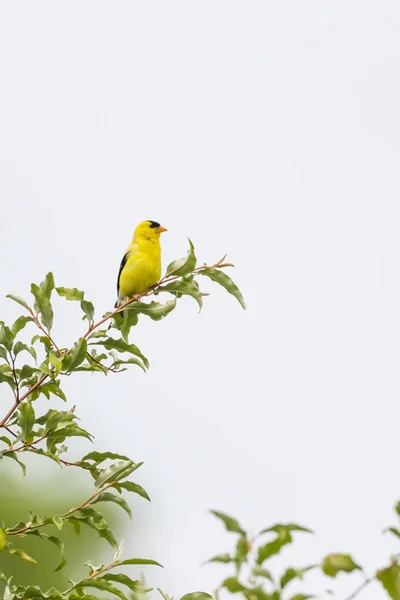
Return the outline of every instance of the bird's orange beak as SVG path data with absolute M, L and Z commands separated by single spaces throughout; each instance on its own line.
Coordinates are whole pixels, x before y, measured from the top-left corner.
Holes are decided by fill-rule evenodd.
M 165 227 L 161 226 L 156 229 L 157 233 L 159 233 L 159 234 L 163 232 L 165 232 L 168 230 Z

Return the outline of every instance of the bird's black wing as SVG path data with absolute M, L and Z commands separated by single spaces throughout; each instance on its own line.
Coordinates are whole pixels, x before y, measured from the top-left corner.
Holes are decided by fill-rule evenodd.
M 120 277 L 123 269 L 128 259 L 130 252 L 129 254 L 129 251 L 125 253 L 121 262 L 120 267 L 118 274 L 117 283 L 117 295 L 119 295 L 120 287 Z

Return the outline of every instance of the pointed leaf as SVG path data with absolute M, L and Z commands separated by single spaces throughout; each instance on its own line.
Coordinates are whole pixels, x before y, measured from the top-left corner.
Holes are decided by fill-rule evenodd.
M 10 554 L 17 556 L 25 561 L 37 564 L 37 561 L 25 553 L 22 549 L 16 548 L 12 548 L 8 550 Z
M 191 592 L 193 593 L 184 594 L 186 595 L 182 596 L 181 600 L 213 600 L 213 598 L 210 594 L 203 592 Z
M 9 352 L 12 350 L 14 337 L 10 328 L 2 324 L 0 326 L 0 345 L 4 346 Z
M 52 272 L 49 272 L 45 277 L 45 279 L 41 282 L 39 287 L 44 293 L 50 301 L 52 291 L 53 291 L 55 285 L 54 280 L 54 278 Z
M 95 578 L 91 579 L 87 578 L 80 581 L 74 586 L 80 589 L 86 587 L 90 587 L 104 591 L 117 596 L 122 600 L 128 600 L 124 593 L 115 586 L 110 583 L 102 578 Z
M 81 308 L 84 313 L 85 316 L 82 318 L 86 318 L 90 321 L 89 322 L 93 320 L 95 311 L 94 305 L 90 301 L 86 300 L 82 300 L 80 304 Z
M 118 486 L 130 492 L 135 493 L 147 500 L 150 501 L 150 498 L 148 494 L 145 489 L 138 484 L 130 481 L 127 481 L 123 482 L 118 482 Z
M 58 294 L 60 297 L 64 297 L 69 301 L 82 301 L 84 297 L 84 292 L 81 291 L 76 288 L 57 287 L 56 290 Z
M 86 339 L 80 338 L 74 345 L 71 350 L 69 354 L 64 357 L 63 362 L 63 369 L 65 369 L 67 373 L 73 372 L 78 366 L 82 364 L 86 357 L 87 349 L 87 343 Z
M 121 561 L 120 560 L 117 564 L 118 566 L 131 565 L 151 565 L 158 566 L 162 568 L 163 568 L 161 564 L 156 561 L 151 559 L 135 558 L 130 558 L 132 559 L 128 559 Z
M 148 369 L 149 363 L 147 359 L 141 352 L 137 346 L 133 344 L 129 344 L 122 339 L 115 339 L 111 337 L 105 340 L 96 341 L 94 345 L 99 345 L 103 346 L 106 350 L 117 350 L 121 352 L 127 352 L 141 358 L 144 364 Z
M 183 276 L 193 272 L 196 265 L 197 260 L 194 251 L 194 247 L 190 239 L 188 239 L 190 247 L 187 257 L 172 262 L 167 268 L 166 277 L 171 275 L 178 276 Z
M 234 593 L 241 592 L 245 590 L 246 588 L 240 583 L 236 577 L 230 577 L 226 579 L 225 579 L 223 583 L 222 582 L 222 587 L 225 587 L 229 592 Z
M 28 322 L 34 322 L 33 318 L 29 316 L 21 316 L 16 319 L 16 320 L 11 328 L 11 329 L 13 336 L 15 336 L 25 327 Z
M 80 460 L 85 461 L 92 460 L 95 464 L 99 464 L 103 462 L 108 459 L 114 460 L 117 459 L 128 461 L 130 461 L 129 457 L 115 453 L 107 452 L 100 453 L 100 452 L 95 451 L 87 454 Z
M 325 574 L 331 577 L 335 577 L 340 572 L 345 572 L 349 573 L 355 570 L 361 570 L 361 567 L 354 562 L 350 555 L 346 554 L 331 554 L 326 556 L 323 560 L 322 565 L 322 569 Z
M 2 552 L 3 551 L 6 544 L 6 534 L 4 529 L 2 528 L 0 528 L 0 552 Z
M 14 351 L 14 355 L 17 356 L 20 352 L 25 351 L 29 352 L 36 362 L 37 360 L 37 355 L 34 347 L 32 346 L 28 346 L 20 341 L 17 341 L 15 345 L 13 351 Z
M 158 290 L 159 292 L 163 291 L 171 293 L 177 295 L 188 295 L 194 298 L 197 302 L 201 311 L 203 302 L 202 299 L 202 295 L 198 288 L 192 283 L 188 281 L 177 280 L 171 282 L 164 286 L 159 287 Z
M 36 309 L 40 312 L 42 321 L 45 327 L 50 331 L 53 323 L 53 312 L 51 304 L 49 298 L 44 291 L 40 287 L 35 284 L 31 284 L 31 292 L 35 299 L 35 305 Z
M 99 475 L 95 482 L 95 487 L 98 488 L 111 481 L 117 481 L 121 478 L 126 476 L 132 472 L 134 466 L 133 462 L 129 460 L 127 461 L 119 461 L 106 468 L 101 470 Z
M 8 294 L 6 297 L 11 299 L 18 303 L 20 305 L 24 307 L 25 309 L 30 310 L 30 308 L 26 301 L 22 298 L 18 296 L 12 294 Z
M 99 502 L 114 502 L 126 511 L 131 520 L 132 518 L 132 512 L 129 506 L 125 500 L 119 496 L 115 494 L 108 492 L 103 492 L 98 496 L 92 504 L 95 504 Z
M 162 319 L 168 315 L 176 306 L 176 299 L 168 301 L 164 304 L 153 301 L 149 303 L 139 302 L 135 302 L 127 306 L 123 311 L 134 311 L 138 313 L 147 315 L 153 320 L 158 321 Z
M 26 468 L 25 464 L 20 461 L 16 453 L 14 452 L 5 452 L 4 451 L 3 456 L 11 459 L 17 462 L 18 464 L 21 468 L 24 476 L 26 475 Z
M 244 309 L 246 309 L 246 307 L 242 294 L 237 286 L 228 275 L 222 271 L 212 268 L 206 268 L 198 271 L 200 275 L 206 276 L 218 283 L 223 287 L 231 294 L 235 297 Z
M 32 430 L 35 423 L 35 414 L 31 401 L 26 401 L 28 402 L 21 403 L 18 410 L 17 423 L 21 429 L 21 439 L 27 443 L 31 443 L 34 437 L 32 434 Z
M 139 580 L 133 580 L 124 574 L 114 574 L 108 573 L 99 579 L 111 582 L 109 581 L 119 583 L 124 585 L 134 592 L 142 591 L 143 587 L 143 583 Z
M 218 511 L 211 510 L 210 513 L 212 514 L 221 520 L 222 520 L 225 525 L 227 531 L 232 532 L 238 533 L 242 535 L 245 534 L 244 530 L 242 529 L 237 520 L 234 519 L 225 514 Z
M 208 562 L 229 563 L 234 562 L 235 559 L 227 553 L 223 554 L 217 555 L 211 558 Z
M 392 600 L 400 600 L 400 565 L 394 564 L 388 568 L 380 570 L 377 574 L 377 578 L 381 583 L 384 588 L 388 593 Z

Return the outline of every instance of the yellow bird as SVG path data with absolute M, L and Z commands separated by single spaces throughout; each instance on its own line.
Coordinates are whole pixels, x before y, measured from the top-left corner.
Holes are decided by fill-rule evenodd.
M 136 227 L 132 240 L 125 253 L 120 266 L 117 282 L 117 291 L 118 297 L 116 306 L 120 305 L 126 298 L 145 293 L 147 291 L 158 282 L 161 276 L 161 257 L 160 234 L 168 230 L 157 222 L 148 220 L 141 223 Z

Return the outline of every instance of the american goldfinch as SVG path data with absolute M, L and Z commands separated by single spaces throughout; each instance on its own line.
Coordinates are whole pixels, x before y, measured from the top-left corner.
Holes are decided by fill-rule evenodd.
M 133 297 L 139 294 L 143 294 L 159 281 L 161 274 L 161 257 L 160 234 L 168 230 L 157 222 L 148 220 L 141 223 L 136 228 L 132 240 L 125 253 L 121 262 L 117 282 L 117 291 L 118 297 L 116 306 L 120 305 L 126 297 Z

